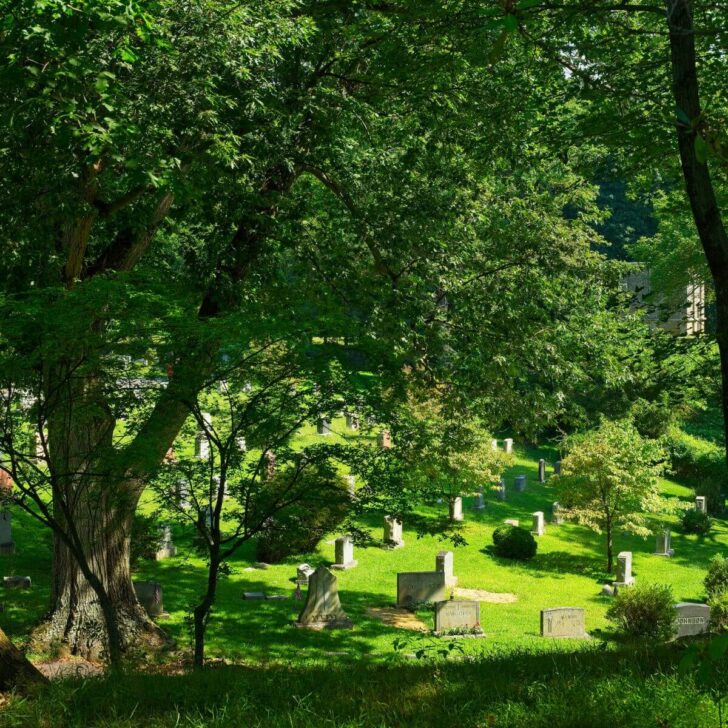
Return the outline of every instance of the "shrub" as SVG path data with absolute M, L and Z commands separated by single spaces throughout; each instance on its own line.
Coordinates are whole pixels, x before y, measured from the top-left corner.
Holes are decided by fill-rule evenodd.
M 277 563 L 290 556 L 308 553 L 314 550 L 324 536 L 337 528 L 343 521 L 350 507 L 351 500 L 344 479 L 338 476 L 329 478 L 322 472 L 312 472 L 302 476 L 298 487 L 305 495 L 293 504 L 284 508 L 273 517 L 268 519 L 256 544 L 256 558 L 260 561 L 268 563 Z M 272 481 L 270 485 L 271 491 L 286 487 L 286 476 L 282 473 L 277 480 Z
M 728 591 L 722 591 L 708 598 L 707 603 L 710 607 L 710 626 L 713 631 L 722 632 L 728 631 Z
M 137 513 L 134 517 L 132 528 L 130 543 L 130 563 L 132 567 L 136 566 L 140 559 L 155 559 L 156 554 L 160 538 L 160 524 L 154 517 L 144 515 Z
M 728 591 L 728 559 L 720 555 L 716 555 L 710 560 L 706 576 L 704 580 L 704 584 L 708 597 L 715 597 L 720 594 Z
M 712 524 L 710 516 L 706 513 L 693 509 L 689 509 L 684 511 L 681 517 L 681 523 L 682 529 L 685 533 L 692 534 L 706 535 L 711 530 Z
M 673 426 L 664 440 L 668 449 L 673 470 L 679 479 L 688 482 L 700 483 L 696 488 L 696 495 L 706 495 L 708 508 L 711 513 L 720 512 L 723 508 L 723 494 L 728 488 L 728 478 L 725 467 L 725 452 L 718 444 L 687 434 Z
M 529 531 L 524 528 L 506 525 L 496 529 L 493 534 L 494 551 L 498 556 L 521 560 L 528 560 L 535 556 L 537 549 L 537 542 Z
M 623 633 L 633 637 L 647 637 L 663 640 L 669 639 L 673 635 L 674 611 L 674 602 L 671 587 L 666 585 L 648 584 L 619 589 L 607 613 L 607 618 L 616 624 Z

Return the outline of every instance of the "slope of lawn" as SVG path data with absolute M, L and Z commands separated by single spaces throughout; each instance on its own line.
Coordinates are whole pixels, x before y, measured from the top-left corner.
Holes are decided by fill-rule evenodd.
M 405 548 L 395 550 L 355 547 L 356 568 L 337 574 L 342 605 L 354 622 L 354 629 L 315 633 L 290 627 L 304 603 L 294 598 L 296 564 L 305 561 L 314 566 L 334 561 L 333 536 L 321 543 L 315 553 L 299 556 L 266 568 L 256 568 L 253 543 L 246 546 L 231 560 L 231 574 L 221 581 L 218 600 L 208 631 L 208 656 L 251 664 L 271 662 L 300 663 L 319 660 L 391 660 L 394 638 L 401 635 L 418 643 L 416 634 L 383 624 L 368 613 L 368 608 L 391 607 L 396 599 L 396 575 L 398 571 L 434 570 L 437 551 L 452 548 L 460 587 L 515 595 L 513 603 L 482 603 L 481 622 L 487 638 L 461 641 L 465 652 L 490 654 L 504 650 L 553 651 L 589 648 L 588 641 L 553 642 L 539 637 L 539 613 L 542 608 L 561 606 L 585 607 L 587 630 L 596 636 L 610 638 L 605 613 L 610 600 L 599 593 L 607 580 L 603 539 L 583 527 L 570 524 L 550 526 L 554 487 L 536 482 L 538 457 L 552 461 L 556 455 L 549 449 L 517 448 L 515 463 L 506 474 L 508 493 L 505 503 L 488 494 L 485 512 L 472 511 L 472 499 L 464 499 L 465 520 L 460 531 L 468 545 L 453 547 L 451 543 L 430 535 L 420 537 L 404 523 Z M 673 559 L 654 556 L 654 538 L 644 539 L 618 534 L 615 549 L 633 551 L 633 571 L 638 581 L 671 584 L 676 601 L 700 601 L 703 597 L 702 581 L 709 559 L 728 545 L 728 527 L 719 519 L 708 538 L 680 535 L 674 518 L 663 519 L 673 527 Z M 19 574 L 32 576 L 33 588 L 29 591 L 4 591 L 0 626 L 20 644 L 33 624 L 42 617 L 49 600 L 51 542 L 49 534 L 21 514 L 15 514 L 14 529 L 18 555 L 0 557 L 2 575 Z M 157 580 L 164 586 L 164 603 L 170 617 L 159 621 L 183 650 L 191 644 L 185 616 L 203 586 L 206 562 L 191 549 L 191 535 L 176 524 L 173 530 L 179 556 L 160 562 L 142 561 L 134 578 Z M 523 564 L 489 555 L 493 530 L 507 518 L 516 518 L 530 528 L 532 511 L 543 510 L 548 526 L 539 542 L 537 557 Z M 692 489 L 664 479 L 661 486 L 666 496 L 692 500 Z M 284 601 L 243 601 L 243 591 L 260 591 L 288 596 Z M 420 515 L 447 517 L 447 503 L 418 509 Z M 382 538 L 382 516 L 373 514 L 366 523 L 376 538 Z M 529 479 L 525 493 L 514 492 L 513 477 L 525 473 Z M 317 438 L 312 427 L 301 433 L 301 443 Z M 424 611 L 418 615 L 429 627 L 433 613 Z M 335 434 L 344 431 L 343 420 L 332 423 Z

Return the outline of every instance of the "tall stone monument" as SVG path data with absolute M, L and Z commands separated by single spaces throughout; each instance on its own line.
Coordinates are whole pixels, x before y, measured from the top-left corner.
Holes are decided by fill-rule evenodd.
M 336 577 L 325 566 L 321 565 L 309 576 L 306 602 L 295 624 L 299 627 L 318 630 L 327 629 L 350 628 L 354 625 L 342 608 L 339 597 Z

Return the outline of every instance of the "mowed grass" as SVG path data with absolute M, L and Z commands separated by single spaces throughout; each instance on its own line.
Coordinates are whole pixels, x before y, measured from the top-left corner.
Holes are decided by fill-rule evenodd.
M 221 581 L 218 598 L 208 630 L 208 656 L 251 664 L 277 663 L 314 664 L 322 661 L 386 661 L 392 659 L 394 638 L 413 634 L 384 624 L 367 613 L 368 608 L 392 607 L 396 599 L 396 572 L 434 570 L 437 551 L 452 548 L 459 587 L 516 595 L 515 603 L 482 603 L 480 620 L 487 636 L 481 640 L 461 640 L 465 653 L 489 654 L 526 649 L 529 653 L 592 649 L 588 641 L 556 642 L 539 637 L 540 609 L 561 606 L 584 607 L 587 631 L 601 638 L 610 639 L 605 613 L 611 601 L 599 593 L 607 580 L 603 538 L 576 524 L 551 525 L 551 504 L 558 498 L 552 485 L 537 483 L 537 458 L 556 459 L 553 449 L 517 448 L 514 466 L 506 472 L 507 498 L 503 503 L 488 493 L 485 512 L 474 512 L 471 498 L 464 499 L 465 519 L 459 531 L 468 544 L 454 548 L 450 542 L 432 535 L 420 536 L 404 522 L 405 548 L 355 547 L 356 569 L 336 573 L 342 605 L 356 625 L 352 630 L 312 632 L 291 627 L 304 602 L 294 599 L 296 565 L 305 561 L 313 566 L 334 561 L 333 533 L 312 554 L 301 555 L 265 569 L 255 569 L 254 543 L 243 548 L 230 563 L 231 574 Z M 709 559 L 728 545 L 726 522 L 717 519 L 712 533 L 706 539 L 680 534 L 673 518 L 662 519 L 673 528 L 673 559 L 654 556 L 655 538 L 643 539 L 618 533 L 615 548 L 634 552 L 633 571 L 639 583 L 654 582 L 672 585 L 675 601 L 701 601 L 704 597 L 702 583 Z M 51 540 L 49 534 L 22 514 L 16 514 L 14 526 L 18 555 L 0 557 L 2 574 L 28 574 L 34 579 L 32 591 L 4 591 L 0 626 L 20 644 L 48 608 L 50 589 Z M 179 556 L 160 562 L 143 561 L 134 578 L 162 582 L 168 618 L 159 622 L 183 651 L 191 646 L 186 618 L 205 585 L 205 561 L 191 547 L 192 531 L 176 524 L 173 529 Z M 530 528 L 532 512 L 543 510 L 547 523 L 546 534 L 538 538 L 538 553 L 532 561 L 524 563 L 497 558 L 489 553 L 493 530 L 509 517 Z M 692 500 L 693 490 L 665 479 L 661 485 L 666 496 Z M 286 595 L 286 601 L 243 601 L 244 590 Z M 447 516 L 447 503 L 418 509 L 416 514 L 435 518 Z M 377 539 L 382 537 L 382 514 L 373 514 L 365 524 Z M 525 493 L 516 493 L 512 478 L 525 473 L 529 479 Z M 334 420 L 332 438 L 347 437 L 342 420 Z M 312 427 L 300 434 L 299 445 L 318 439 Z M 419 612 L 424 623 L 432 625 L 432 613 Z

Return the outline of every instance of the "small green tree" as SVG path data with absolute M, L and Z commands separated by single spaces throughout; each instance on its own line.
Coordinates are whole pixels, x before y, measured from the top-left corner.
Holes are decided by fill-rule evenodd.
M 643 513 L 661 510 L 656 477 L 663 469 L 664 454 L 657 442 L 643 438 L 630 420 L 611 421 L 603 419 L 598 427 L 584 434 L 573 436 L 566 441 L 566 455 L 563 459 L 561 474 L 557 479 L 559 503 L 566 507 L 565 517 L 606 536 L 607 570 L 611 573 L 613 566 L 613 536 L 616 529 L 644 536 L 651 534 Z

